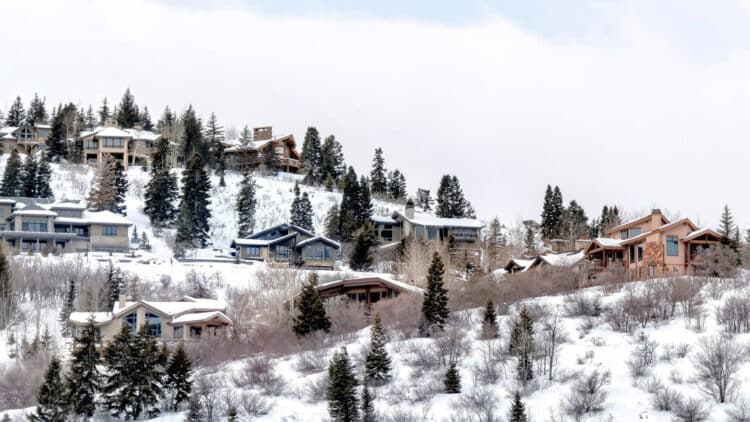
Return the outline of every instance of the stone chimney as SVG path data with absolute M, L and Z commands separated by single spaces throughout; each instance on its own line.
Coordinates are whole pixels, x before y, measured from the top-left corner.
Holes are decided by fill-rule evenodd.
M 659 208 L 655 208 L 653 209 L 652 209 L 651 213 L 654 214 L 661 214 L 661 210 Z
M 120 310 L 124 308 L 125 308 L 126 300 L 125 295 L 121 293 L 118 297 L 118 307 Z
M 253 141 L 259 141 L 268 140 L 272 139 L 272 126 L 262 127 L 253 128 Z
M 406 218 L 411 219 L 415 218 L 414 217 L 415 205 L 412 199 L 408 199 L 405 206 L 405 214 Z

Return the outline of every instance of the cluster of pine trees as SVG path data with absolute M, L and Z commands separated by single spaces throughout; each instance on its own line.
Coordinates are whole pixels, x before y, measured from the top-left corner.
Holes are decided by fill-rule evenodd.
M 407 193 L 406 179 L 402 172 L 398 169 L 387 171 L 385 167 L 385 161 L 382 148 L 376 148 L 374 155 L 372 167 L 370 174 L 370 185 L 371 193 L 377 197 L 398 200 L 402 200 L 406 199 Z
M 445 218 L 476 218 L 474 209 L 464 195 L 457 176 L 452 176 L 447 174 L 442 176 L 437 193 L 437 198 L 436 215 Z
M 0 189 L 0 196 L 43 198 L 51 198 L 53 195 L 50 185 L 51 169 L 43 154 L 40 159 L 28 154 L 22 163 L 18 153 L 15 149 L 11 154 L 7 161 Z
M 334 135 L 327 136 L 325 140 L 321 142 L 318 130 L 314 127 L 308 127 L 306 132 L 300 157 L 303 163 L 304 183 L 309 185 L 318 186 L 326 186 L 327 190 L 332 190 L 342 182 L 346 169 L 342 148 L 342 146 L 336 139 Z
M 560 239 L 574 240 L 582 238 L 587 238 L 592 234 L 592 229 L 588 223 L 588 219 L 582 207 L 574 200 L 570 201 L 568 207 L 564 206 L 562 193 L 558 186 L 552 187 L 548 185 L 545 192 L 540 228 L 543 240 Z
M 53 356 L 38 394 L 37 410 L 31 417 L 31 421 L 65 421 L 74 418 L 91 418 L 100 410 L 116 418 L 136 419 L 142 416 L 153 417 L 159 413 L 159 404 L 166 398 L 171 409 L 177 410 L 188 400 L 192 388 L 190 359 L 181 344 L 173 354 L 165 347 L 159 348 L 154 338 L 144 326 L 135 336 L 126 325 L 101 354 L 95 349 L 99 340 L 94 322 L 90 321 L 76 340 L 69 371 L 65 376 L 59 360 Z

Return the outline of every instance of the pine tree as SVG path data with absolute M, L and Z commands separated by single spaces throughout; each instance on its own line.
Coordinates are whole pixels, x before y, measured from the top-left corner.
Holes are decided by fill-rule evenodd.
M 32 126 L 39 124 L 43 124 L 47 122 L 48 115 L 46 110 L 45 101 L 44 99 L 40 99 L 36 93 L 35 93 L 28 110 L 26 114 L 26 124 Z
M 252 140 L 252 134 L 248 126 L 246 124 L 241 131 L 239 140 L 242 145 L 245 146 L 249 145 Z
M 373 212 L 373 208 L 368 180 L 364 176 L 360 178 L 359 187 L 359 191 L 357 197 L 355 212 L 355 219 L 354 221 L 356 229 L 361 228 L 366 223 L 371 221 L 371 217 Z
M 145 250 L 151 250 L 151 246 L 149 240 L 145 231 L 143 232 L 142 232 L 139 244 L 140 249 Z
M 138 244 L 139 240 L 140 240 L 139 235 L 137 228 L 137 226 L 134 226 L 133 229 L 132 235 L 130 241 L 131 244 Z
M 103 126 L 112 116 L 111 111 L 108 102 L 107 98 L 105 97 L 99 110 L 99 121 Z
M 386 178 L 385 160 L 384 160 L 382 148 L 376 148 L 373 160 L 372 169 L 370 173 L 371 192 L 375 195 L 387 195 L 389 188 Z
M 525 405 L 521 399 L 520 394 L 517 390 L 514 394 L 513 400 L 509 414 L 509 422 L 527 422 L 527 418 L 525 410 Z
M 74 415 L 91 418 L 96 410 L 96 398 L 101 389 L 102 379 L 97 367 L 101 362 L 101 358 L 95 346 L 99 340 L 93 318 L 91 318 L 79 337 L 75 339 L 75 346 L 72 353 L 70 372 L 66 382 L 67 400 Z
M 51 175 L 51 169 L 43 153 L 42 156 L 38 161 L 35 184 L 36 182 L 36 196 L 39 198 L 53 198 L 53 193 L 50 185 Z
M 482 338 L 486 339 L 495 338 L 499 337 L 499 328 L 497 322 L 497 315 L 495 310 L 495 306 L 491 298 L 487 303 L 485 309 L 482 324 Z
M 553 202 L 553 194 L 551 185 L 547 185 L 544 198 L 542 214 L 541 215 L 541 226 L 542 236 L 545 240 L 553 238 L 555 225 L 553 207 L 552 200 Z
M 210 187 L 210 181 L 204 167 L 204 161 L 199 153 L 195 152 L 189 161 L 187 167 L 184 171 L 182 180 L 183 192 L 177 222 L 177 232 L 176 241 L 181 247 L 188 246 L 196 246 L 205 247 L 208 239 L 209 224 L 208 223 L 211 213 L 208 207 L 210 203 L 209 195 Z
M 366 381 L 363 386 L 362 392 L 361 403 L 361 422 L 376 422 L 377 418 L 376 417 L 372 393 L 367 384 Z
M 450 394 L 457 394 L 461 393 L 461 386 L 460 375 L 455 362 L 451 362 L 448 369 L 445 374 L 444 379 L 444 389 L 445 393 Z
M 312 206 L 306 191 L 301 196 L 298 183 L 295 183 L 294 191 L 295 197 L 292 203 L 290 212 L 291 214 L 290 223 L 297 226 L 305 229 L 314 232 L 313 219 L 313 213 Z
M 204 164 L 211 164 L 211 158 L 208 146 L 203 137 L 203 130 L 201 122 L 191 104 L 181 117 L 181 122 L 183 127 L 182 144 L 182 150 L 183 156 L 186 160 L 193 157 L 195 153 L 199 154 Z
M 720 235 L 726 239 L 730 239 L 735 230 L 735 225 L 734 218 L 730 209 L 728 205 L 724 205 L 720 219 L 720 223 L 717 231 Z
M 154 127 L 148 108 L 148 107 L 144 106 L 144 108 L 142 112 L 139 117 L 139 123 L 143 130 L 152 131 Z
M 36 422 L 65 422 L 67 419 L 67 405 L 64 385 L 61 376 L 61 370 L 60 361 L 54 356 L 50 362 L 42 385 L 37 396 L 37 405 L 36 412 L 30 416 L 30 420 Z
M 321 157 L 320 164 L 321 168 L 320 175 L 321 183 L 325 182 L 329 191 L 342 180 L 346 170 L 341 144 L 335 138 L 333 134 L 324 139 L 321 149 Z
M 37 176 L 38 164 L 32 154 L 28 154 L 24 162 L 23 169 L 23 181 L 22 196 L 33 198 L 37 197 Z
M 326 227 L 325 231 L 325 235 L 329 238 L 334 240 L 339 241 L 341 238 L 339 230 L 340 225 L 339 220 L 339 209 L 337 204 L 333 204 L 327 213 L 325 221 Z
M 114 173 L 115 185 L 117 197 L 117 204 L 115 212 L 126 216 L 126 211 L 125 200 L 127 193 L 129 185 L 124 169 L 120 161 L 116 161 L 114 165 Z
M 181 342 L 176 351 L 172 356 L 166 369 L 166 377 L 165 388 L 171 391 L 173 395 L 173 399 L 172 410 L 177 411 L 180 405 L 191 398 L 192 382 L 190 379 L 192 370 L 192 364 Z
M 406 198 L 406 183 L 405 178 L 401 172 L 397 169 L 390 173 L 389 172 L 388 189 L 388 195 L 392 198 L 396 200 L 402 200 Z
M 88 200 L 89 208 L 94 211 L 110 211 L 115 213 L 119 213 L 123 212 L 124 204 L 124 199 L 121 195 L 120 179 L 122 175 L 118 176 L 117 163 L 111 155 L 106 154 L 98 169 L 97 174 L 94 180 L 94 188 L 90 191 Z
M 317 273 L 311 273 L 307 282 L 303 287 L 296 306 L 297 310 L 297 314 L 294 318 L 293 323 L 293 330 L 297 337 L 300 338 L 316 331 L 323 331 L 328 332 L 331 327 L 331 323 L 326 313 L 322 298 L 317 288 L 318 278 Z
M 162 227 L 170 223 L 174 220 L 176 213 L 174 202 L 177 198 L 178 193 L 176 176 L 171 173 L 168 160 L 169 150 L 169 141 L 163 136 L 158 142 L 157 146 L 152 158 L 151 178 L 147 184 L 144 199 L 145 204 L 144 208 L 144 212 L 149 218 L 152 224 L 157 227 Z
M 250 173 L 246 172 L 243 177 L 237 199 L 236 207 L 238 216 L 238 238 L 245 238 L 251 235 L 254 231 L 257 202 L 255 194 L 255 183 Z
M 575 200 L 571 200 L 567 209 L 563 212 L 561 237 L 567 239 L 574 241 L 578 239 L 584 238 L 592 231 L 588 224 L 588 219 L 582 207 Z
M 91 130 L 97 126 L 97 118 L 95 114 L 91 105 L 89 105 L 86 112 L 85 119 L 86 125 L 85 127 Z
M 2 186 L 0 189 L 0 195 L 3 196 L 12 196 L 10 197 L 22 196 L 23 180 L 22 174 L 23 170 L 22 164 L 17 151 L 14 149 L 6 162 L 6 165 L 2 181 Z
M 11 106 L 7 113 L 6 118 L 5 125 L 11 127 L 19 127 L 24 123 L 26 116 L 22 101 L 19 95 Z
M 205 418 L 203 406 L 200 399 L 197 395 L 193 394 L 190 398 L 188 405 L 188 410 L 185 421 L 188 422 L 204 422 Z
M 425 290 L 422 307 L 423 321 L 421 329 L 423 335 L 429 335 L 433 330 L 437 330 L 441 331 L 449 315 L 447 291 L 443 286 L 443 278 L 445 270 L 442 258 L 435 252 L 433 256 L 431 264 L 428 270 L 427 281 L 427 289 Z
M 431 197 L 430 190 L 418 188 L 415 203 L 416 207 L 420 209 L 424 212 L 428 212 L 432 210 L 432 206 L 435 200 Z
M 453 176 L 447 174 L 442 176 L 437 194 L 437 200 L 436 215 L 445 218 L 473 218 L 473 210 L 470 203 L 465 198 L 458 179 L 455 175 Z
M 372 252 L 371 249 L 377 245 L 377 238 L 374 225 L 371 221 L 367 221 L 357 232 L 355 236 L 354 243 L 350 257 L 349 262 L 350 267 L 355 271 L 371 271 L 373 262 Z
M 263 164 L 265 169 L 267 173 L 272 174 L 276 174 L 280 165 L 280 161 L 281 157 L 279 155 L 274 142 L 273 141 L 266 144 L 262 151 Z
M 117 302 L 121 293 L 124 293 L 124 281 L 121 270 L 110 261 L 105 279 L 99 295 L 101 301 L 98 307 L 99 311 L 107 312 L 111 312 L 115 303 Z
M 75 300 L 77 296 L 76 293 L 76 286 L 75 281 L 72 277 L 68 282 L 68 287 L 60 313 L 58 319 L 62 327 L 62 334 L 66 337 L 70 335 L 70 324 L 69 317 L 73 310 Z
M 515 354 L 518 358 L 517 378 L 524 384 L 533 378 L 533 356 L 534 342 L 533 338 L 534 332 L 531 316 L 527 308 L 524 305 L 520 310 L 518 319 L 515 322 L 511 331 L 511 337 L 509 345 L 511 353 Z
M 349 360 L 348 355 L 344 347 L 340 351 L 335 353 L 330 363 L 328 373 L 329 377 L 326 397 L 328 402 L 328 408 L 329 414 L 332 420 L 338 422 L 354 422 L 359 420 L 359 416 L 358 401 L 356 393 L 357 382 L 355 376 L 353 367 Z
M 350 166 L 343 180 L 342 198 L 339 210 L 339 229 L 340 239 L 345 242 L 351 242 L 354 233 L 359 227 L 359 221 L 358 212 L 360 205 L 360 189 L 357 176 L 352 166 Z
M 218 175 L 220 172 L 221 164 L 223 161 L 223 150 L 222 143 L 224 140 L 224 128 L 219 124 L 215 114 L 211 113 L 206 125 L 204 135 L 205 142 L 207 143 L 212 156 L 211 160 Z M 223 171 L 222 169 L 221 175 L 223 175 Z
M 118 125 L 124 128 L 133 128 L 140 120 L 140 114 L 134 98 L 129 88 L 127 88 L 117 109 L 116 116 L 116 120 Z
M 385 348 L 387 341 L 381 319 L 380 314 L 376 312 L 370 332 L 370 349 L 366 356 L 365 363 L 365 377 L 368 382 L 379 384 L 383 383 L 388 380 L 391 376 L 390 372 L 391 368 L 391 360 Z
M 301 159 L 303 167 L 302 171 L 305 175 L 303 181 L 305 184 L 312 185 L 318 185 L 323 182 L 321 174 L 321 145 L 320 136 L 317 129 L 314 127 L 308 127 L 304 140 L 301 155 Z
M 59 112 L 53 115 L 50 132 L 46 141 L 47 149 L 46 148 L 47 155 L 50 161 L 57 162 L 61 159 L 67 157 L 68 151 L 66 140 L 65 119 L 66 115 L 62 112 Z
M 11 281 L 10 274 L 9 264 L 2 246 L 0 246 L 0 329 L 4 329 L 8 325 L 15 315 L 17 305 L 16 298 Z

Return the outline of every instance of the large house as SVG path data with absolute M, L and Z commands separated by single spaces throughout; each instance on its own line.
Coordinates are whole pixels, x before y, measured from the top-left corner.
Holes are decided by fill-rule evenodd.
M 238 259 L 264 261 L 287 266 L 321 269 L 334 269 L 337 255 L 340 249 L 340 244 L 323 236 L 317 235 L 303 228 L 289 224 L 281 224 L 276 226 L 260 231 L 246 238 L 233 240 L 231 244 Z
M 550 253 L 527 259 L 511 258 L 504 268 L 504 271 L 511 274 L 530 271 L 536 269 L 567 268 L 578 270 L 582 269 L 582 263 L 585 258 L 583 250 L 576 252 Z
M 671 223 L 658 209 L 654 209 L 650 214 L 609 229 L 606 233 L 607 237 L 593 239 L 584 251 L 589 260 L 592 274 L 608 268 L 623 269 L 627 271 L 631 279 L 640 279 L 651 277 L 670 275 L 683 275 L 691 273 L 696 263 L 695 259 L 703 249 L 720 244 L 723 240 L 721 235 L 710 229 L 701 229 L 686 217 Z
M 69 320 L 74 338 L 80 337 L 84 328 L 92 318 L 102 345 L 110 341 L 121 331 L 123 325 L 127 325 L 133 334 L 137 333 L 143 326 L 147 327 L 150 333 L 163 342 L 190 340 L 215 337 L 228 326 L 232 325 L 232 321 L 226 314 L 226 306 L 223 302 L 215 300 L 194 298 L 186 296 L 178 301 L 168 302 L 159 302 L 142 300 L 126 302 L 124 295 L 120 295 L 111 312 L 74 312 L 70 314 Z
M 46 141 L 50 132 L 51 126 L 44 124 L 36 124 L 34 125 L 24 125 L 17 127 L 6 127 L 0 128 L 0 142 L 2 142 L 2 152 L 7 153 L 11 153 L 14 149 L 21 153 L 34 153 L 44 149 L 46 145 Z
M 386 244 L 395 242 L 399 242 L 403 239 L 409 239 L 427 241 L 445 241 L 452 239 L 455 251 L 466 253 L 469 261 L 475 265 L 479 264 L 481 232 L 485 225 L 482 221 L 470 218 L 444 218 L 435 216 L 431 214 L 415 211 L 414 204 L 410 199 L 406 204 L 404 211 L 395 211 L 389 216 L 374 216 L 370 218 L 374 224 L 379 242 Z
M 127 129 L 120 129 L 109 123 L 108 125 L 80 133 L 80 138 L 83 143 L 84 161 L 92 166 L 102 162 L 105 155 L 110 155 L 126 169 L 131 165 L 148 166 L 150 163 L 155 144 L 162 135 L 139 128 Z
M 296 143 L 293 135 L 273 136 L 272 127 L 254 127 L 252 140 L 231 140 L 224 143 L 224 152 L 227 168 L 238 170 L 244 170 L 258 167 L 262 165 L 267 154 L 273 149 L 277 158 L 277 170 L 292 173 L 297 173 L 301 166 L 300 155 L 296 149 Z
M 0 198 L 0 238 L 6 247 L 21 252 L 57 251 L 61 253 L 70 252 L 88 252 L 92 251 L 127 252 L 129 248 L 128 231 L 131 224 L 124 216 L 107 211 L 92 212 L 87 210 L 83 201 L 64 201 L 42 204 L 30 198 Z

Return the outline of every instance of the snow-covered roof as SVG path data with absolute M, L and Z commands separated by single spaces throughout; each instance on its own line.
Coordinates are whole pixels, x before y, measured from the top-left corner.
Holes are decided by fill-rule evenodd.
M 305 245 L 319 241 L 326 243 L 339 249 L 340 248 L 340 244 L 326 237 L 318 235 L 311 238 L 306 239 L 296 244 L 294 248 L 300 248 L 305 246 Z
M 133 139 L 140 140 L 153 141 L 157 141 L 161 136 L 161 134 L 155 133 L 151 131 L 146 130 L 132 129 L 124 129 L 124 131 L 131 135 Z
M 274 240 L 260 239 L 234 239 L 233 244 L 240 246 L 267 246 Z
M 572 253 L 550 254 L 538 256 L 541 260 L 552 266 L 565 267 L 574 265 L 584 259 L 584 252 L 582 251 Z
M 95 324 L 101 324 L 110 321 L 112 318 L 112 313 L 108 312 L 72 312 L 69 317 L 69 321 L 79 324 L 87 324 L 92 317 L 93 317 Z
M 124 307 L 120 309 L 119 302 L 115 302 L 113 308 L 113 312 L 116 316 L 129 311 L 140 305 L 145 305 L 165 315 L 170 316 L 180 315 L 185 313 L 192 312 L 224 311 L 227 305 L 222 301 L 207 299 L 201 299 L 185 296 L 179 301 L 148 301 L 126 302 Z
M 361 277 L 356 277 L 347 279 L 335 280 L 316 285 L 316 289 L 321 290 L 327 289 L 339 285 L 378 280 L 387 285 L 389 285 L 396 290 L 405 291 L 421 294 L 425 291 L 418 287 L 390 278 L 379 276 L 363 276 Z
M 120 214 L 117 214 L 110 211 L 84 211 L 83 217 L 88 223 L 97 224 L 131 225 L 132 223 L 130 221 Z
M 17 128 L 19 127 L 11 126 L 8 126 L 0 128 L 0 134 L 5 135 L 12 134 L 19 129 Z
M 226 316 L 223 312 L 219 311 L 212 311 L 210 312 L 206 312 L 186 313 L 174 318 L 170 323 L 173 324 L 177 324 L 196 323 L 209 321 L 215 318 L 219 318 L 225 322 L 231 324 L 231 319 Z
M 101 137 L 111 137 L 130 138 L 134 137 L 130 133 L 125 130 L 113 127 L 98 127 L 91 131 L 84 131 L 80 133 L 80 138 L 88 137 L 93 135 Z
M 521 268 L 519 272 L 523 272 L 527 270 L 533 265 L 536 260 L 535 258 L 529 259 L 525 259 L 511 258 L 511 259 L 507 265 L 506 263 L 506 268 L 513 265 L 514 264 L 519 267 Z
M 86 203 L 82 200 L 64 200 L 42 205 L 47 209 L 51 210 L 56 209 L 69 209 L 82 210 L 86 209 Z
M 619 239 L 603 237 L 598 237 L 600 238 L 595 238 L 594 241 L 604 247 L 621 247 L 621 242 L 623 241 Z
M 415 225 L 442 227 L 464 228 L 481 229 L 486 225 L 480 220 L 468 218 L 448 218 L 438 217 L 431 214 L 415 211 L 413 218 L 407 218 L 404 212 L 399 211 L 395 211 L 393 215 L 394 219 L 397 215 Z
M 47 209 L 41 205 L 37 204 L 30 204 L 21 208 L 17 208 L 13 213 L 17 215 L 33 216 L 37 216 L 54 217 L 58 215 L 56 213 Z
M 722 235 L 717 232 L 713 230 L 708 228 L 703 228 L 705 229 L 701 229 L 693 231 L 689 233 L 682 239 L 681 240 L 685 242 L 693 239 L 700 236 L 708 234 L 722 239 Z
M 371 220 L 376 223 L 387 224 L 394 224 L 397 222 L 390 216 L 373 216 L 372 215 Z

